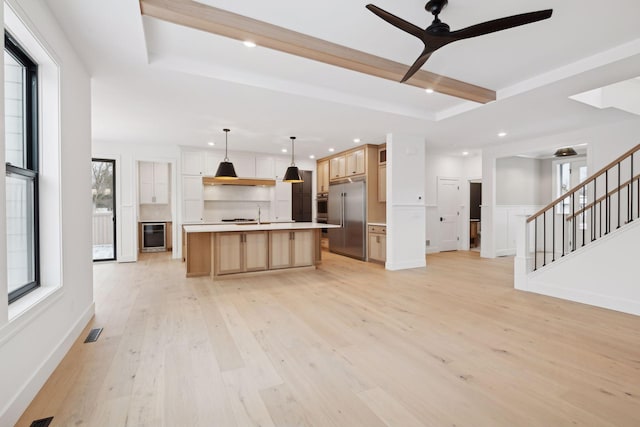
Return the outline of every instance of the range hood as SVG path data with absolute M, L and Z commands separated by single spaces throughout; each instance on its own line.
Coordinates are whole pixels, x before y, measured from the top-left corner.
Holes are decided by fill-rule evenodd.
M 231 180 L 227 179 L 222 179 L 216 178 L 212 176 L 204 176 L 203 179 L 203 185 L 225 185 L 248 186 L 275 186 L 275 179 L 259 178 L 240 178 Z

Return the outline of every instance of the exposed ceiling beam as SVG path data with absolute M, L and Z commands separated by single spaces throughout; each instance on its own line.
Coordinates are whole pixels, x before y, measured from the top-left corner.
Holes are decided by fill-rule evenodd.
M 141 14 L 184 26 L 239 40 L 251 40 L 261 46 L 351 70 L 399 82 L 406 72 L 408 65 L 396 62 L 300 33 L 190 0 L 140 0 Z M 495 91 L 422 70 L 405 83 L 424 89 L 431 88 L 436 92 L 485 104 L 496 99 Z

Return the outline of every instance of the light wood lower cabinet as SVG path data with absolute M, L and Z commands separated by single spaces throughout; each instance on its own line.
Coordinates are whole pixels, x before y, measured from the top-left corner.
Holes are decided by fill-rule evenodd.
M 320 229 L 305 229 L 293 231 L 275 230 L 236 232 L 195 232 L 187 233 L 183 228 L 183 251 L 187 277 L 209 276 L 216 277 L 227 275 L 300 267 L 311 267 L 321 263 L 320 236 Z
M 369 226 L 369 236 L 368 259 L 371 261 L 386 262 L 386 227 L 382 226 Z
M 216 233 L 215 238 L 214 250 L 215 256 L 215 275 L 221 275 L 266 270 L 268 267 L 268 233 L 265 231 L 256 231 L 243 233 L 234 232 L 224 233 Z
M 270 241 L 269 248 L 269 269 L 278 269 L 296 267 L 310 266 L 314 264 L 314 235 L 312 230 L 302 230 L 300 231 L 271 231 L 269 237 Z

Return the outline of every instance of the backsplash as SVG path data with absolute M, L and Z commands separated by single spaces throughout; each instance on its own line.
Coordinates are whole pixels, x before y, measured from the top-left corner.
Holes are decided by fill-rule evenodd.
M 143 204 L 139 206 L 139 221 L 172 221 L 171 208 L 170 204 Z

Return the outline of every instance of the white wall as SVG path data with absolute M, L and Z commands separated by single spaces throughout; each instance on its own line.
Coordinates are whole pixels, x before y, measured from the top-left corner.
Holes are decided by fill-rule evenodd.
M 422 138 L 406 135 L 389 134 L 386 141 L 387 145 L 387 198 L 386 207 L 387 229 L 387 254 L 386 269 L 395 270 L 422 267 L 426 265 L 424 251 L 425 229 L 425 213 L 424 200 L 425 196 L 424 157 L 425 143 Z
M 39 0 L 9 0 L 12 7 L 39 40 L 46 51 L 59 65 L 59 77 L 53 72 L 53 80 L 41 81 L 41 90 L 48 94 L 40 100 L 48 111 L 59 110 L 59 118 L 43 117 L 42 126 L 46 129 L 42 137 L 44 156 L 42 167 L 47 193 L 42 195 L 50 206 L 59 206 L 53 212 L 40 212 L 45 226 L 42 264 L 48 285 L 35 291 L 8 307 L 5 298 L 0 299 L 0 426 L 9 426 L 14 424 L 71 346 L 93 314 L 93 296 L 92 279 L 90 142 L 91 138 L 90 118 L 91 110 L 89 76 L 47 7 Z M 0 179 L 0 193 L 2 204 L 0 211 L 0 226 L 4 231 L 5 223 L 4 194 L 5 178 L 3 173 Z M 6 247 L 3 237 L 0 241 L 0 270 L 5 271 Z M 48 90 L 57 88 L 56 76 L 59 78 L 60 97 L 59 104 Z M 6 278 L 4 274 L 0 276 L 0 289 L 6 289 Z M 4 132 L 1 132 L 0 152 L 4 152 Z M 20 315 L 14 315 L 19 307 L 31 304 L 31 308 L 26 306 Z M 55 219 L 55 223 L 47 222 L 48 213 Z M 57 172 L 53 178 L 50 173 L 52 169 Z M 59 132 L 49 133 L 59 127 Z M 58 138 L 60 145 L 54 144 Z
M 437 188 L 437 181 L 439 177 L 460 178 L 460 199 L 459 203 L 460 213 L 458 228 L 458 233 L 460 237 L 460 244 L 458 249 L 468 250 L 469 246 L 469 180 L 480 180 L 482 176 L 482 157 L 478 155 L 465 157 L 446 155 L 431 151 L 427 148 L 425 152 L 425 225 L 426 229 L 425 240 L 429 240 L 429 245 L 424 248 L 426 253 L 440 252 L 440 224 L 438 211 Z
M 587 143 L 587 167 L 591 174 L 637 144 L 640 139 L 640 117 L 632 117 L 628 120 L 605 126 L 587 128 L 576 131 L 546 136 L 538 138 L 511 142 L 483 149 L 483 205 L 482 216 L 483 220 L 481 256 L 492 258 L 497 256 L 495 214 L 496 204 L 496 159 L 530 153 L 534 151 L 547 150 L 552 153 L 558 148 Z
M 496 160 L 496 205 L 543 205 L 548 203 L 552 200 L 542 195 L 551 195 L 551 182 L 547 173 L 551 173 L 550 168 L 544 167 L 549 165 L 549 161 L 545 160 L 517 157 L 504 157 Z
M 590 244 L 578 252 L 567 255 L 541 270 L 530 274 L 525 282 L 519 289 L 633 314 L 640 315 L 640 289 L 637 270 L 638 252 L 637 246 L 640 239 L 640 222 L 637 221 Z

